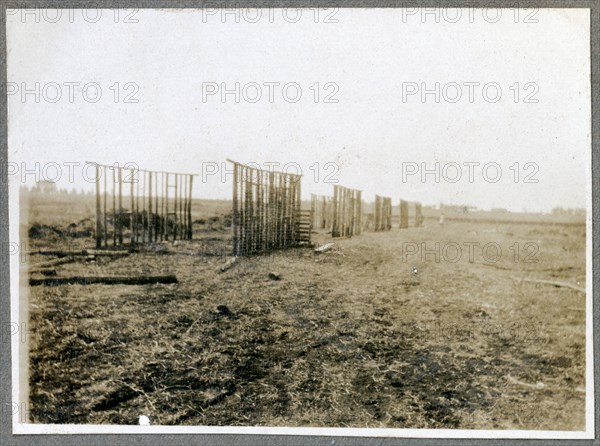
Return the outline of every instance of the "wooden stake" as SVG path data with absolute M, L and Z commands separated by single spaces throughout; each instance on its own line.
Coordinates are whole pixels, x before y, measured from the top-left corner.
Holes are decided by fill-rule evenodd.
M 113 184 L 112 193 L 112 212 L 113 220 L 112 224 L 113 232 L 113 245 L 114 247 L 117 243 L 116 222 L 116 184 L 115 173 L 115 169 L 113 166 L 112 171 L 112 180 Z
M 301 216 L 300 216 L 302 204 L 301 203 L 301 176 L 297 175 L 299 176 L 296 176 L 296 214 L 297 224 L 299 225 L 301 220 Z M 309 238 L 312 230 L 312 220 L 310 225 L 309 232 Z
M 257 251 L 264 251 L 263 240 L 263 230 L 264 226 L 263 217 L 263 186 L 262 184 L 263 176 L 261 171 L 257 169 L 256 174 L 257 175 L 256 182 L 256 192 L 257 210 L 256 227 L 255 231 L 257 239 Z
M 144 172 L 139 170 L 138 174 L 138 178 L 136 188 L 136 206 L 137 234 L 137 243 L 143 243 L 143 208 L 140 208 L 140 197 L 143 193 L 143 185 L 144 177 L 143 179 Z M 142 204 L 143 207 L 143 201 Z
M 349 235 L 352 236 L 354 235 L 356 219 L 355 218 L 355 211 L 356 197 L 354 189 L 353 191 L 352 189 L 350 201 L 351 199 L 351 209 L 350 214 L 351 218 L 350 223 L 350 228 Z
M 166 225 L 165 212 L 165 207 L 166 193 L 167 191 L 165 185 L 166 184 L 165 179 L 165 174 L 161 172 L 161 189 L 162 193 L 161 200 L 160 225 L 160 237 L 163 242 L 165 238 L 165 229 Z
M 175 174 L 174 198 L 174 213 L 173 211 L 174 219 L 173 238 L 174 242 L 177 238 L 178 220 L 177 222 L 178 202 L 178 174 Z
M 193 237 L 193 232 L 192 211 L 191 213 L 192 205 L 192 199 L 193 181 L 193 177 L 191 174 L 189 177 L 189 182 L 188 205 L 188 211 L 187 209 L 188 217 L 188 238 L 190 241 Z
M 123 214 L 122 191 L 122 168 L 118 166 L 118 207 L 119 205 L 118 214 L 118 221 L 117 219 L 118 227 L 118 233 L 119 245 L 123 245 Z
M 164 227 L 164 238 L 167 242 L 169 238 L 168 224 L 169 222 L 169 175 L 167 172 L 166 176 L 165 187 L 165 195 L 164 202 L 165 200 Z
M 101 246 L 102 237 L 101 222 L 101 216 L 102 210 L 101 210 L 100 187 L 100 168 L 97 164 L 95 168 L 96 172 L 95 186 L 96 198 L 96 247 L 98 250 Z
M 135 230 L 136 221 L 134 203 L 135 205 L 134 198 L 134 192 L 135 172 L 132 168 L 130 175 L 130 203 L 131 209 L 130 216 L 131 238 L 131 243 L 134 244 L 136 239 Z
M 245 224 L 246 242 L 245 252 L 249 254 L 253 253 L 253 245 L 254 241 L 252 232 L 253 206 L 252 199 L 252 195 L 251 170 L 250 168 L 245 168 L 245 181 L 246 203 L 245 216 L 246 220 Z
M 275 192 L 275 172 L 269 172 L 268 201 L 269 199 L 268 220 L 268 249 L 271 250 L 274 246 L 275 220 L 276 203 Z
M 238 227 L 239 223 L 238 202 L 238 171 L 239 169 L 237 164 L 234 164 L 233 169 L 233 205 L 232 218 L 233 240 L 233 251 L 232 253 L 234 257 L 239 255 L 239 249 L 238 242 L 239 244 Z
M 153 213 L 153 201 L 152 192 L 153 186 L 152 182 L 153 178 L 153 173 L 149 171 L 148 176 L 148 242 L 153 243 L 153 223 L 152 219 Z
M 362 231 L 362 192 L 358 190 L 357 197 L 357 229 L 356 234 L 360 235 Z
M 404 229 L 408 228 L 408 220 L 409 222 L 408 214 L 408 202 L 404 200 L 400 200 L 400 223 L 399 227 L 400 229 Z
M 108 210 L 106 206 L 108 198 L 108 190 L 106 184 L 108 181 L 108 169 L 103 167 L 104 175 L 104 247 L 106 248 L 108 245 Z
M 160 222 L 159 205 L 159 191 L 158 184 L 159 182 L 158 177 L 158 173 L 155 173 L 155 208 L 154 206 L 155 212 L 153 220 L 154 222 L 154 235 L 155 243 L 159 241 Z
M 136 243 L 140 243 L 140 225 L 139 202 L 139 192 L 141 180 L 141 173 L 138 169 L 137 174 L 135 189 L 135 215 L 136 227 L 135 231 L 136 239 Z
M 181 241 L 184 237 L 183 234 L 185 222 L 183 216 L 183 196 L 185 188 L 184 181 L 185 176 L 180 174 L 179 181 L 179 204 L 178 215 L 180 224 L 179 225 L 179 237 Z

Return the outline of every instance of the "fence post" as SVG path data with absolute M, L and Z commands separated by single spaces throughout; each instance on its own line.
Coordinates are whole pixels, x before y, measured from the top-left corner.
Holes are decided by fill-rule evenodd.
M 404 229 L 408 228 L 408 222 L 409 218 L 408 213 L 408 202 L 404 200 L 400 200 L 400 223 L 399 227 L 400 229 Z
M 99 176 L 100 168 L 97 164 L 95 167 L 96 175 L 95 183 L 96 201 L 96 249 L 99 249 L 101 246 L 102 230 L 101 232 L 101 211 L 100 188 L 100 180 Z
M 134 198 L 134 186 L 135 180 L 134 171 L 132 168 L 130 176 L 130 201 L 131 211 L 130 216 L 131 238 L 131 244 L 134 244 L 136 239 L 136 219 L 134 203 L 135 203 Z

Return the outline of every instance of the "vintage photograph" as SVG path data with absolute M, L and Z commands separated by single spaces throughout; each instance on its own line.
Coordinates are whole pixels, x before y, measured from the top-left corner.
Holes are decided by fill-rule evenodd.
M 579 8 L 408 8 L 6 9 L 8 160 L 4 170 L 9 189 L 11 292 L 12 416 L 14 433 L 161 432 L 161 427 L 194 428 L 194 432 L 287 433 L 376 436 L 559 438 L 593 438 L 591 119 L 590 9 Z

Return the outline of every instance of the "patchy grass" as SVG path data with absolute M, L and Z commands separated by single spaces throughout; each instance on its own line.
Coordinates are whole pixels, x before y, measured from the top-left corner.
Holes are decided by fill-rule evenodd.
M 523 278 L 557 280 L 585 286 L 585 226 L 451 222 L 442 227 L 432 223 L 423 228 L 362 235 L 337 241 L 334 250 L 316 256 L 310 249 L 296 249 L 243 259 L 224 273 L 216 272 L 230 250 L 227 224 L 221 212 L 196 216 L 195 241 L 153 246 L 124 258 L 71 263 L 57 266 L 58 275 L 177 274 L 178 285 L 32 287 L 29 298 L 31 328 L 30 385 L 32 421 L 39 423 L 102 423 L 135 424 L 140 414 L 149 416 L 153 424 L 182 425 L 239 425 L 574 430 L 584 428 L 585 310 L 584 294 L 570 289 L 524 282 Z M 493 243 L 503 248 L 499 261 L 490 262 L 476 249 L 471 263 L 465 243 Z M 35 246 L 61 247 L 71 236 L 50 230 L 46 236 L 28 240 Z M 413 245 L 435 251 L 435 242 L 440 243 L 440 256 L 404 255 Z M 462 257 L 454 262 L 450 246 L 451 242 L 463 247 Z M 70 222 L 45 222 L 37 218 L 37 224 L 67 226 Z M 317 242 L 331 241 L 327 233 L 314 234 Z M 92 238 L 79 237 L 76 242 L 93 246 Z M 278 272 L 280 280 L 269 280 L 269 272 Z

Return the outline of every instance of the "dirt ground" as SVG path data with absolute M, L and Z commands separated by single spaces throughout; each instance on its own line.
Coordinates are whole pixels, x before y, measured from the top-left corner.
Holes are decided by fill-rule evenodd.
M 585 294 L 574 289 L 524 281 L 528 279 L 545 279 L 585 287 L 585 225 L 568 225 L 447 222 L 442 226 L 428 218 L 423 228 L 364 234 L 350 239 L 336 239 L 333 250 L 318 255 L 306 247 L 241 259 L 230 270 L 219 272 L 230 251 L 230 227 L 222 214 L 196 222 L 194 241 L 155 245 L 125 257 L 81 260 L 55 267 L 59 276 L 176 274 L 179 283 L 166 285 L 89 285 L 37 286 L 29 288 L 30 334 L 30 398 L 33 423 L 102 423 L 137 424 L 139 415 L 147 415 L 155 425 L 232 425 L 579 430 L 585 427 Z M 73 227 L 29 223 L 29 243 L 32 248 L 93 247 L 93 239 L 85 229 L 87 214 Z M 322 230 L 312 236 L 317 245 L 332 240 Z M 31 264 L 48 260 L 39 254 L 31 254 Z M 277 272 L 279 281 L 268 277 Z

